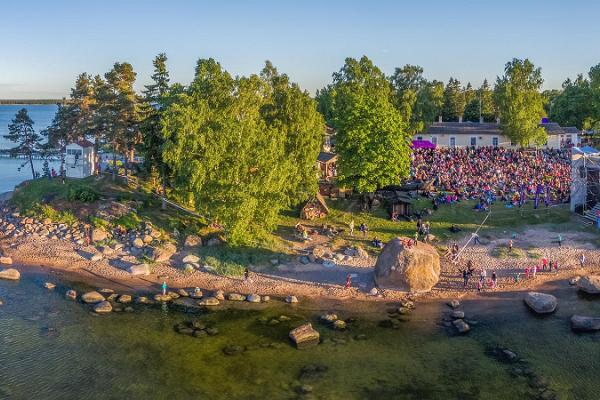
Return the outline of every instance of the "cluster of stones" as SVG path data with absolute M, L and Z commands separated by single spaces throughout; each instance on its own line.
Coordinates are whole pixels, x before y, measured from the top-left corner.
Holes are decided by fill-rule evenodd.
M 465 322 L 465 314 L 463 310 L 459 310 L 460 306 L 460 302 L 454 298 L 446 304 L 452 309 L 449 314 L 445 317 L 444 324 L 447 328 L 448 327 L 452 326 L 458 334 L 464 334 L 469 332 L 474 321 Z
M 218 334 L 219 330 L 215 327 L 209 327 L 203 322 L 199 320 L 194 320 L 192 321 L 187 321 L 177 324 L 174 328 L 177 333 L 185 335 L 192 336 L 196 338 L 203 338 L 209 336 L 214 336 Z
M 160 293 L 154 296 L 154 301 L 161 302 L 169 302 L 173 301 L 176 305 L 186 307 L 210 307 L 217 306 L 226 300 L 230 301 L 256 303 L 265 303 L 271 300 L 270 296 L 263 296 L 253 293 L 249 294 L 231 293 L 225 294 L 223 290 L 218 290 L 205 294 L 199 288 L 189 290 L 180 289 L 176 292 L 171 291 L 165 294 Z
M 347 323 L 343 320 L 338 318 L 337 314 L 336 314 L 332 312 L 327 312 L 329 313 L 322 314 L 320 317 L 320 321 L 325 324 L 330 326 L 332 329 L 337 330 L 345 330 L 347 327 Z
M 354 247 L 347 247 L 341 252 L 333 252 L 332 250 L 322 247 L 316 247 L 307 255 L 301 256 L 298 261 L 303 264 L 316 263 L 320 263 L 326 266 L 332 266 L 338 263 L 347 262 L 354 259 L 365 260 L 369 260 L 369 255 L 366 250 L 359 246 Z
M 14 238 L 36 236 L 57 240 L 71 241 L 82 246 L 85 242 L 85 230 L 83 224 L 77 223 L 70 225 L 62 223 L 57 223 L 48 218 L 42 219 L 38 219 L 30 217 L 22 216 L 17 212 L 10 213 L 7 209 L 4 209 L 2 218 L 0 218 L 0 236 L 5 237 Z
M 388 318 L 380 322 L 380 326 L 386 328 L 399 329 L 402 323 L 408 321 L 408 315 L 416 308 L 413 296 L 409 296 L 401 302 L 399 307 L 389 312 L 388 313 Z

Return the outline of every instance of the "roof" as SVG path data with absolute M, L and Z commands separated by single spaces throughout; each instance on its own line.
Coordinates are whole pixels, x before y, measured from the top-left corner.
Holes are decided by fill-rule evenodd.
M 586 146 L 582 147 L 573 147 L 573 149 L 572 149 L 574 153 L 579 153 L 589 155 L 595 154 L 599 154 L 600 152 L 596 149 L 590 146 Z
M 488 123 L 470 122 L 435 122 L 428 126 L 423 133 L 426 134 L 448 134 L 453 135 L 457 134 L 474 135 L 501 135 L 503 134 L 500 128 L 500 125 L 496 123 Z M 548 122 L 546 123 L 540 123 L 539 126 L 544 128 L 549 135 L 568 134 L 576 134 L 581 132 L 575 127 L 561 127 L 557 122 Z
M 83 148 L 93 147 L 95 145 L 92 142 L 84 139 L 85 140 L 80 140 L 73 143 L 71 144 L 75 144 Z
M 317 159 L 318 162 L 325 163 L 335 160 L 337 158 L 337 154 L 325 152 L 320 152 Z

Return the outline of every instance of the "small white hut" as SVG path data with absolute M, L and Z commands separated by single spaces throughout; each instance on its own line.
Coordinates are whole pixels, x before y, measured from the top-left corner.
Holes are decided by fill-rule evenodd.
M 95 159 L 94 144 L 86 139 L 69 144 L 66 148 L 65 165 L 66 176 L 73 178 L 84 178 L 93 175 L 95 172 Z

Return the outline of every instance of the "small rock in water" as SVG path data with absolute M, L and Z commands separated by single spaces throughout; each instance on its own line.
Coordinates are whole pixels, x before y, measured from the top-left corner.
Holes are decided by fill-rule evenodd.
M 47 281 L 44 285 L 45 288 L 49 290 L 53 290 L 56 286 L 55 284 L 48 282 Z
M 184 289 L 180 289 L 176 292 L 181 296 L 184 297 L 188 297 L 189 295 L 189 293 Z
M 148 298 L 144 296 L 138 296 L 137 298 L 136 296 L 135 302 L 139 304 L 144 304 L 148 303 Z
M 320 316 L 320 319 L 325 322 L 329 323 L 333 323 L 334 321 L 338 320 L 338 316 L 334 313 L 325 313 Z
M 262 296 L 262 302 L 269 302 L 270 300 L 270 296 Z
M 569 280 L 569 284 L 572 285 L 576 285 L 577 283 L 580 279 L 580 277 L 574 277 Z
M 11 257 L 2 256 L 1 258 L 0 256 L 0 264 L 8 265 L 12 265 L 13 263 L 13 261 Z
M 169 294 L 162 295 L 164 294 L 157 294 L 154 296 L 154 300 L 160 302 L 167 302 L 172 300 L 171 296 L 167 295 Z
M 459 307 L 460 306 L 460 302 L 458 300 L 454 299 L 447 303 L 447 305 L 454 309 Z
M 119 303 L 126 304 L 131 302 L 132 301 L 132 297 L 131 296 L 126 294 L 123 294 L 119 296 L 118 301 Z
M 450 315 L 452 319 L 463 319 L 465 315 L 463 311 L 462 311 L 454 310 L 456 311 L 452 311 Z
M 302 349 L 316 345 L 319 343 L 320 335 L 318 331 L 314 330 L 310 323 L 306 323 L 290 331 L 289 336 L 295 344 L 298 349 Z
M 90 292 L 84 293 L 81 298 L 84 303 L 93 304 L 99 303 L 105 301 L 105 298 L 101 294 L 96 291 L 92 291 Z
M 19 280 L 20 278 L 20 274 L 18 270 L 14 269 L 6 269 L 1 271 L 0 272 L 0 279 L 11 280 Z
M 221 290 L 216 290 L 213 294 L 212 298 L 213 297 L 218 300 L 221 301 L 223 301 L 225 298 L 224 292 Z
M 592 317 L 577 315 L 573 315 L 571 318 L 571 326 L 574 331 L 585 332 L 600 331 L 600 317 Z
M 296 296 L 291 295 L 286 297 L 286 302 L 291 304 L 292 303 L 298 303 L 298 300 Z
M 557 300 L 555 296 L 548 294 L 537 292 L 528 292 L 525 296 L 524 301 L 528 307 L 538 314 L 548 314 L 554 312 L 557 306 Z
M 465 321 L 461 319 L 457 319 L 452 322 L 452 323 L 459 333 L 462 333 L 460 334 L 466 333 L 470 331 L 470 327 Z
M 197 304 L 201 306 L 215 306 L 219 305 L 219 300 L 218 300 L 214 297 L 205 297 L 198 301 Z
M 102 288 L 98 290 L 99 293 L 104 294 L 113 294 L 114 292 L 114 290 L 109 288 Z
M 109 313 L 111 312 L 113 308 L 110 302 L 106 301 L 102 301 L 94 306 L 94 311 L 97 313 Z
M 76 300 L 77 296 L 77 292 L 76 291 L 71 289 L 72 290 L 68 290 L 65 294 L 65 297 L 68 299 L 72 300 Z
M 339 319 L 333 322 L 333 328 L 336 330 L 345 330 L 347 326 L 345 321 Z
M 261 296 L 260 296 L 256 294 L 250 294 L 246 296 L 246 301 L 253 303 L 260 303 L 261 301 Z
M 242 295 L 237 293 L 230 293 L 229 295 L 228 293 L 227 299 L 231 301 L 243 301 L 245 300 L 245 296 Z

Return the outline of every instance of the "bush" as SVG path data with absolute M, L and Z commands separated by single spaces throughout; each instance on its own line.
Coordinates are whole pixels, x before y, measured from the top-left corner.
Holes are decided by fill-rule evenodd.
M 239 277 L 243 275 L 245 268 L 244 266 L 235 262 L 231 261 L 222 261 L 212 256 L 207 256 L 205 259 L 205 264 L 210 266 L 214 268 L 215 273 L 219 275 L 227 276 L 232 277 Z
M 89 220 L 92 225 L 92 226 L 105 229 L 105 230 L 109 230 L 111 223 L 107 220 L 94 216 L 89 216 Z
M 41 204 L 37 203 L 26 213 L 40 219 L 47 218 L 51 219 L 53 222 L 64 223 L 68 225 L 71 225 L 78 222 L 78 218 L 70 211 L 60 211 L 47 204 Z
M 95 201 L 99 198 L 99 194 L 92 189 L 88 187 L 70 187 L 67 196 L 68 201 L 72 201 L 91 202 Z
M 114 220 L 114 225 L 122 226 L 123 228 L 127 230 L 131 230 L 136 228 L 141 224 L 141 220 L 140 217 L 135 213 L 131 212 L 129 213 L 124 215 Z

